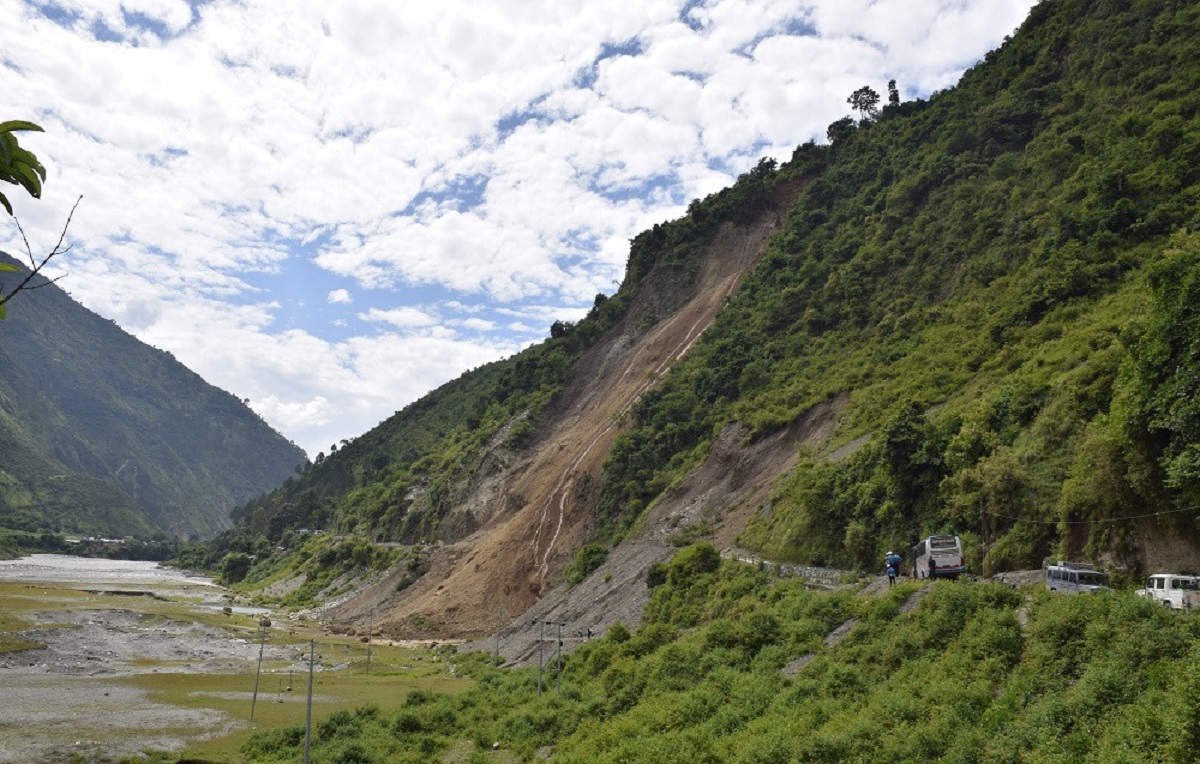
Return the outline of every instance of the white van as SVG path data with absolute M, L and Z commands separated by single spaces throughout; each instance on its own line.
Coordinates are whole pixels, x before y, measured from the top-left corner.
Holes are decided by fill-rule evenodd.
M 1107 575 L 1098 570 L 1091 564 L 1059 561 L 1055 564 L 1047 564 L 1046 569 L 1046 585 L 1048 590 L 1066 593 L 1078 593 L 1110 590 Z
M 1144 588 L 1136 592 L 1139 596 L 1148 597 L 1170 609 L 1179 610 L 1190 610 L 1200 608 L 1200 577 L 1175 574 L 1155 574 L 1147 577 Z

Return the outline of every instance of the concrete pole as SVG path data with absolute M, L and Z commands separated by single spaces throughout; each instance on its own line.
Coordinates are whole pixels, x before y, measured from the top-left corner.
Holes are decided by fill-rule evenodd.
M 372 655 L 372 645 L 371 641 L 373 636 L 373 619 L 369 620 L 368 632 L 368 636 L 365 673 L 369 675 Z
M 499 663 L 500 629 L 501 631 L 502 623 L 501 609 L 498 605 L 497 610 L 497 625 L 495 639 L 495 643 L 493 661 L 495 663 Z

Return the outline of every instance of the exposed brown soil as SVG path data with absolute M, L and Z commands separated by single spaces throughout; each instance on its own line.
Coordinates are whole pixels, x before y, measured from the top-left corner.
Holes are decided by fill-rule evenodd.
M 656 314 L 655 294 L 632 307 L 625 326 L 614 329 L 583 358 L 540 441 L 526 453 L 506 461 L 498 455 L 474 489 L 476 506 L 489 505 L 478 530 L 460 541 L 431 549 L 429 573 L 402 591 L 395 591 L 402 574 L 384 576 L 328 610 L 328 616 L 356 628 L 403 636 L 479 637 L 501 631 L 501 651 L 512 657 L 530 654 L 521 641 L 538 643 L 531 622 L 550 620 L 562 624 L 572 640 L 599 633 L 618 620 L 635 626 L 646 598 L 645 568 L 673 554 L 672 539 L 684 528 L 702 523 L 708 538 L 723 548 L 730 547 L 754 510 L 766 500 L 771 481 L 793 465 L 799 443 L 818 443 L 832 431 L 844 398 L 819 406 L 790 427 L 750 443 L 743 428 L 731 424 L 713 446 L 705 464 L 657 503 L 636 534 L 612 552 L 606 565 L 587 581 L 569 591 L 556 586 L 556 576 L 588 537 L 590 514 L 586 488 L 595 484 L 618 430 L 620 417 L 690 349 L 763 252 L 796 188 L 782 191 L 776 209 L 767 210 L 751 225 L 722 227 L 704 255 L 695 293 L 683 306 L 643 331 L 638 325 Z

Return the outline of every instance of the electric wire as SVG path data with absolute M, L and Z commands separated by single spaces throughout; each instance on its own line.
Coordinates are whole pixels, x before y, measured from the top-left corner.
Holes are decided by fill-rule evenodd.
M 998 518 L 1019 522 L 1053 525 L 1080 525 L 1119 522 L 1134 520 L 1193 511 L 1200 509 L 1200 504 L 1189 507 L 1158 511 L 1144 514 L 1119 517 L 1084 520 L 1066 520 L 1058 519 L 1054 520 L 1016 517 L 985 510 L 986 514 Z

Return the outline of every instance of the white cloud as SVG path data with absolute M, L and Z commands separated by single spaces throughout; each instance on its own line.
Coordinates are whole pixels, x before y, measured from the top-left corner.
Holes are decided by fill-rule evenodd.
M 296 0 L 284 11 L 266 0 L 216 0 L 195 6 L 180 0 L 0 0 L 0 58 L 9 118 L 33 118 L 47 130 L 26 140 L 50 171 L 43 200 L 12 199 L 37 251 L 50 249 L 75 198 L 84 197 L 67 237 L 74 249 L 58 263 L 67 289 L 86 305 L 183 360 L 212 382 L 250 400 L 262 416 L 311 452 L 364 431 L 438 383 L 516 349 L 557 320 L 581 319 L 597 292 L 611 293 L 622 276 L 630 237 L 654 223 L 680 215 L 690 200 L 717 191 L 765 154 L 781 160 L 849 111 L 846 96 L 864 83 L 880 89 L 893 76 L 906 96 L 945 87 L 1021 22 L 1034 0 L 706 0 L 681 17 L 684 0 L 613 0 L 607 3 L 443 0 L 437 4 Z M 20 252 L 16 231 L 0 226 L 0 247 Z
M 399 328 L 421 328 L 439 325 L 439 318 L 418 309 L 405 307 L 387 310 L 373 308 L 366 312 L 358 315 L 363 320 L 369 322 L 383 322 Z
M 488 332 L 493 330 L 497 327 L 495 322 L 477 318 L 471 318 L 458 322 L 462 327 L 479 332 Z

